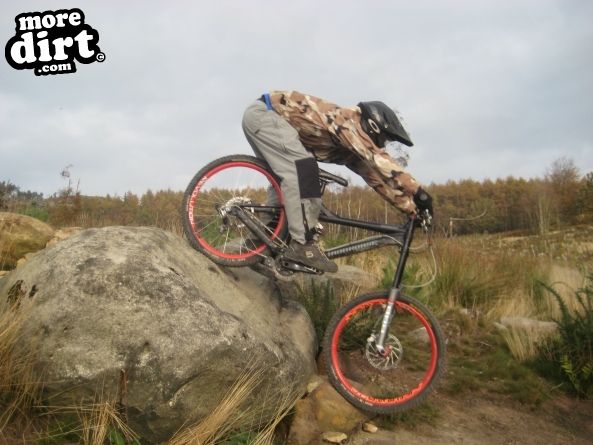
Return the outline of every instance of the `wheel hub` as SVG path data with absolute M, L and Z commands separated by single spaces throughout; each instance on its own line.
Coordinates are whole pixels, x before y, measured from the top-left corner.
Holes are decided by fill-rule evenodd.
M 376 344 L 374 335 L 367 340 L 365 351 L 365 356 L 369 364 L 375 368 L 383 371 L 397 368 L 403 357 L 403 348 L 398 338 L 394 334 L 390 334 L 385 340 L 382 350 L 379 349 Z

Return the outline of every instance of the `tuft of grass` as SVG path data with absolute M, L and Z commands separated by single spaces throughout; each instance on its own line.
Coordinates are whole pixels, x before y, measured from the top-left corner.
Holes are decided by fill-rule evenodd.
M 21 338 L 21 327 L 26 314 L 15 305 L 5 307 L 0 316 L 0 433 L 7 424 L 18 417 L 25 418 L 39 399 L 40 382 L 34 370 L 34 363 L 35 349 L 33 345 L 26 349 L 18 345 Z
M 245 425 L 249 413 L 244 409 L 243 404 L 261 383 L 264 375 L 263 368 L 255 368 L 250 367 L 242 373 L 214 410 L 202 420 L 177 432 L 167 445 L 200 445 L 217 443 L 234 431 Z
M 560 305 L 558 299 L 548 288 L 553 288 L 555 293 L 561 297 L 563 305 L 571 312 L 579 311 L 581 307 L 578 297 L 579 289 L 587 287 L 587 277 L 584 271 L 566 267 L 555 264 L 550 268 L 548 275 L 538 280 L 536 286 L 541 294 L 542 305 L 546 314 L 548 314 L 550 319 L 559 319 L 562 315 L 562 305 Z M 546 285 L 542 283 L 550 283 Z
M 0 271 L 10 270 L 14 268 L 16 264 L 11 260 L 13 247 L 7 236 L 2 236 L 0 239 Z M 13 231 L 11 226 L 6 227 L 0 223 L 0 231 L 9 234 Z
M 435 239 L 434 245 L 438 273 L 431 284 L 419 290 L 416 296 L 423 301 L 429 301 L 432 306 L 442 310 L 461 307 L 467 309 L 472 313 L 478 313 L 492 321 L 506 315 L 527 315 L 542 312 L 541 306 L 542 292 L 537 282 L 546 276 L 549 266 L 538 259 L 522 257 L 515 252 L 507 250 L 486 250 L 475 244 L 476 240 L 464 241 L 457 239 Z M 426 271 L 430 266 L 421 262 L 414 270 L 414 262 L 409 272 L 416 274 L 411 281 L 420 282 L 426 281 Z M 518 308 L 523 313 L 517 314 Z
M 139 445 L 138 437 L 127 425 L 116 406 L 115 400 L 99 400 L 98 402 L 85 406 L 83 406 L 77 409 L 81 425 L 80 442 L 83 445 L 103 445 L 107 443 L 114 445 Z
M 41 406 L 43 417 L 46 421 L 47 425 L 44 432 L 38 434 L 37 442 L 45 445 L 49 445 L 75 442 L 82 445 L 140 445 L 138 434 L 130 429 L 117 406 L 115 399 L 107 396 L 102 392 L 97 394 L 96 399 L 88 403 L 82 403 L 70 406 Z
M 550 334 L 536 329 L 529 329 L 512 327 L 501 333 L 512 356 L 521 362 L 524 362 L 538 355 L 540 351 L 541 344 L 547 340 Z
M 261 408 L 254 408 L 246 404 L 253 395 L 261 393 L 261 387 L 266 369 L 265 365 L 256 360 L 244 371 L 210 414 L 188 426 L 180 429 L 168 443 L 168 445 L 206 445 L 223 443 L 229 445 L 240 445 L 244 444 L 261 445 L 269 445 L 273 443 L 275 430 L 285 416 L 289 414 L 296 402 L 303 395 L 294 390 L 282 391 L 283 397 L 273 406 L 265 406 Z
M 261 429 L 258 432 L 254 439 L 249 443 L 252 445 L 272 445 L 274 442 L 276 430 L 284 419 L 291 413 L 295 404 L 303 396 L 297 391 L 290 391 L 284 396 L 274 408 L 274 414 L 269 422 Z
M 473 310 L 484 307 L 495 300 L 498 296 L 507 292 L 509 277 L 511 270 L 506 262 L 494 257 L 482 254 L 477 251 L 469 250 L 448 240 L 445 240 L 437 246 L 438 257 L 437 255 L 439 273 L 432 287 L 435 294 L 440 296 L 444 304 L 450 307 L 462 307 Z

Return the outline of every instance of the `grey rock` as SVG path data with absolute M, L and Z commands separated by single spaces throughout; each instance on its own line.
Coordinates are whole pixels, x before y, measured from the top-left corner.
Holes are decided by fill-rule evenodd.
M 517 329 L 528 330 L 551 334 L 557 332 L 559 326 L 554 322 L 550 322 L 542 321 L 525 317 L 502 317 L 500 320 L 500 324 L 507 328 L 512 328 Z
M 378 429 L 378 427 L 374 424 L 371 422 L 364 422 L 362 426 L 362 430 L 368 433 L 375 434 L 373 433 L 377 433 Z
M 142 443 L 165 441 L 186 422 L 210 412 L 241 373 L 255 362 L 265 368 L 265 381 L 248 402 L 251 407 L 277 406 L 288 391 L 304 391 L 315 370 L 315 334 L 309 317 L 303 308 L 294 302 L 282 304 L 273 282 L 248 269 L 221 269 L 192 249 L 180 238 L 155 228 L 108 227 L 83 231 L 46 249 L 0 280 L 0 310 L 7 310 L 9 297 L 20 310 L 27 311 L 23 340 L 38 345 L 36 368 L 43 372 L 44 394 L 55 405 L 78 405 L 84 400 L 93 400 L 99 391 L 121 399 L 126 405 L 131 427 L 143 437 Z M 123 391 L 122 376 L 127 379 L 127 388 Z
M 324 432 L 322 435 L 323 441 L 330 443 L 340 444 L 347 440 L 348 436 L 344 433 L 340 432 Z
M 423 327 L 414 330 L 408 333 L 409 338 L 414 341 L 420 343 L 429 344 L 430 340 L 427 330 Z

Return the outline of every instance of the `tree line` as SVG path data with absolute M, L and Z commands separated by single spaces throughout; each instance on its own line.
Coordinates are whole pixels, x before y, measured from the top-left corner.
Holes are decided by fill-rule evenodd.
M 562 158 L 553 163 L 546 171 L 543 177 L 528 179 L 509 177 L 502 179 L 477 181 L 470 179 L 447 182 L 443 184 L 430 184 L 427 188 L 434 198 L 435 220 L 437 231 L 445 235 L 491 232 L 516 231 L 543 234 L 554 228 L 570 225 L 589 223 L 593 220 L 593 171 L 582 176 L 572 159 Z M 113 225 L 146 225 L 159 227 L 176 232 L 180 232 L 180 210 L 183 192 L 170 190 L 154 191 L 149 190 L 140 196 L 130 192 L 120 196 L 86 196 L 80 192 L 78 185 L 74 188 L 69 178 L 62 171 L 62 176 L 68 179 L 68 185 L 50 197 L 44 198 L 42 194 L 28 191 L 21 191 L 19 187 L 7 181 L 0 182 L 0 211 L 11 211 L 30 215 L 57 227 L 69 226 L 98 227 Z M 343 216 L 374 221 L 395 223 L 402 220 L 401 214 L 393 209 L 377 194 L 366 186 L 351 186 L 346 188 L 332 188 L 324 193 L 324 202 L 327 207 Z M 358 236 L 358 230 L 338 227 L 328 227 L 327 231 L 331 237 Z

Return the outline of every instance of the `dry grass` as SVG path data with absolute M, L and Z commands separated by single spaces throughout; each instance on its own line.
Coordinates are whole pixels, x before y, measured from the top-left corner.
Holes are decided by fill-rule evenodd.
M 251 443 L 253 445 L 272 445 L 274 442 L 274 436 L 276 429 L 280 423 L 292 410 L 297 401 L 301 398 L 302 394 L 293 391 L 286 394 L 280 401 L 274 410 L 274 414 L 271 421 L 270 421 L 260 430 Z
M 516 328 L 512 327 L 507 330 L 502 331 L 502 335 L 513 357 L 520 361 L 524 361 L 537 356 L 540 352 L 539 346 L 551 335 L 540 330 L 532 329 Z
M 516 289 L 506 298 L 497 300 L 495 304 L 488 310 L 487 320 L 496 320 L 508 316 L 515 316 L 533 318 L 540 320 L 557 320 L 561 315 L 558 301 L 549 293 L 544 291 L 540 283 L 545 283 L 556 289 L 565 302 L 569 310 L 573 312 L 579 308 L 579 304 L 574 292 L 585 285 L 585 277 L 576 269 L 550 264 L 546 260 L 538 263 L 533 272 L 533 285 L 528 288 Z M 525 280 L 530 278 L 519 276 L 515 278 Z
M 583 272 L 576 269 L 558 265 L 553 265 L 550 270 L 549 279 L 548 283 L 552 287 L 559 293 L 570 312 L 574 312 L 580 309 L 580 305 L 576 297 L 576 291 L 584 287 L 586 283 L 585 275 Z M 546 310 L 550 317 L 557 320 L 561 315 L 561 311 L 557 299 L 553 297 L 550 293 L 546 292 Z
M 217 444 L 238 434 L 249 433 L 249 443 L 257 445 L 272 445 L 276 428 L 285 416 L 289 413 L 301 394 L 295 391 L 281 392 L 284 396 L 279 399 L 275 406 L 254 407 L 245 405 L 253 396 L 260 393 L 265 371 L 262 361 L 254 360 L 252 364 L 242 373 L 212 412 L 192 425 L 185 427 L 178 431 L 167 445 L 212 445 Z M 264 401 L 275 399 L 278 394 L 275 390 L 273 394 L 264 394 Z
M 7 306 L 0 315 L 0 433 L 9 422 L 17 417 L 26 417 L 31 408 L 38 400 L 40 385 L 39 379 L 35 374 L 33 367 L 35 350 L 33 346 L 26 348 L 19 346 L 22 323 L 26 316 L 22 311 Z
M 243 404 L 262 382 L 264 373 L 263 368 L 255 368 L 251 367 L 242 373 L 214 410 L 203 419 L 196 423 L 179 431 L 168 443 L 168 445 L 201 445 L 218 443 L 231 432 L 245 425 L 250 420 L 249 412 L 244 409 Z
M 87 406 L 83 406 L 77 409 L 81 426 L 81 432 L 80 436 L 82 445 L 101 445 L 105 444 L 110 435 L 116 434 L 125 437 L 127 443 L 131 443 L 138 438 L 136 435 L 121 418 L 120 414 L 116 408 L 114 400 L 105 400 Z
M 567 248 L 579 243 L 569 231 L 565 236 L 557 233 L 554 241 L 541 237 L 517 237 L 506 240 L 497 236 L 497 244 L 492 244 L 494 238 L 489 236 L 471 236 L 442 241 L 438 244 L 440 256 L 438 284 L 446 306 L 458 307 L 462 305 L 478 313 L 488 322 L 496 322 L 507 316 L 532 318 L 547 321 L 559 319 L 561 314 L 557 299 L 543 289 L 543 282 L 559 291 L 570 311 L 576 310 L 579 305 L 574 292 L 585 284 L 585 271 L 592 267 L 587 261 L 577 261 L 585 258 L 582 251 L 576 252 L 573 259 L 568 254 L 575 249 Z M 511 354 L 520 361 L 534 357 L 540 352 L 540 345 L 551 335 L 539 329 L 516 327 L 502 333 Z
M 9 264 L 9 259 L 11 256 L 11 252 L 13 248 L 12 244 L 9 240 L 8 236 L 5 235 L 0 237 L 0 271 L 6 270 L 14 267 L 11 260 Z M 0 221 L 0 234 L 5 233 L 8 235 L 10 235 L 12 231 L 12 227 L 8 225 L 8 230 Z
M 97 399 L 89 403 L 82 402 L 78 405 L 64 406 L 50 406 L 44 405 L 38 407 L 46 424 L 44 432 L 36 434 L 45 442 L 56 443 L 69 442 L 75 437 L 79 445 L 100 445 L 120 443 L 133 444 L 139 444 L 137 434 L 128 427 L 121 413 L 117 408 L 115 398 L 108 396 L 102 391 L 97 394 Z M 72 419 L 64 423 L 64 419 Z

